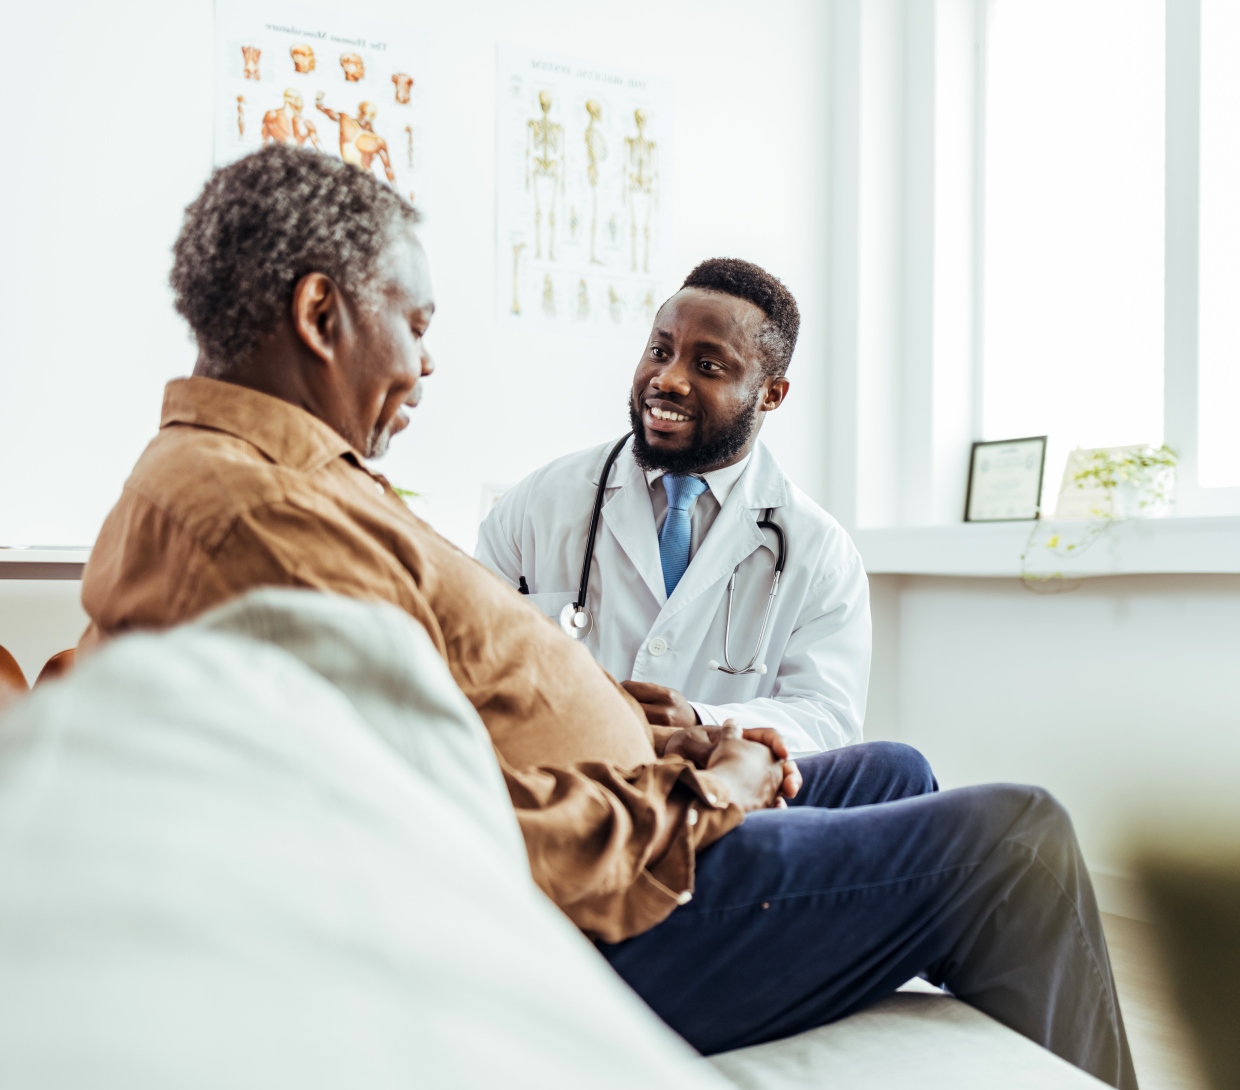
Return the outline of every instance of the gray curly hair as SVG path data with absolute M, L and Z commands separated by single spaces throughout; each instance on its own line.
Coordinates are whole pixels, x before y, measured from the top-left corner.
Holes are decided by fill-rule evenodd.
M 373 311 L 378 301 L 378 261 L 392 239 L 393 228 L 416 224 L 420 218 L 415 209 L 373 176 L 319 152 L 272 144 L 214 172 L 197 199 L 187 207 L 183 226 L 173 248 L 174 262 L 170 277 L 177 311 L 187 320 L 212 371 L 223 372 L 255 348 L 263 336 L 273 331 L 289 307 L 296 282 L 312 271 L 330 276 L 362 310 Z

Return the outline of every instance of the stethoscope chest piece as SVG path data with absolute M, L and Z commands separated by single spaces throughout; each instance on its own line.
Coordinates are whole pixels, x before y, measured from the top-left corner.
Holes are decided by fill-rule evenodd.
M 582 640 L 592 631 L 592 615 L 584 608 L 579 609 L 575 603 L 570 603 L 565 605 L 559 616 L 559 622 L 566 635 L 575 640 Z

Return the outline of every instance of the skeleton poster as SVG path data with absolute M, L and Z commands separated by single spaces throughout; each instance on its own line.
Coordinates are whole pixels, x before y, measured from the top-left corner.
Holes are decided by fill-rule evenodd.
M 670 81 L 611 70 L 595 64 L 510 48 L 500 48 L 497 78 L 497 312 L 502 321 L 533 327 L 627 332 L 649 327 L 658 304 L 672 291 L 671 189 L 672 93 Z
M 217 0 L 215 35 L 215 163 L 220 166 L 274 141 L 319 150 L 369 171 L 422 208 L 426 165 L 424 141 L 426 47 L 413 28 L 380 24 L 347 15 L 347 8 L 331 14 L 300 6 Z

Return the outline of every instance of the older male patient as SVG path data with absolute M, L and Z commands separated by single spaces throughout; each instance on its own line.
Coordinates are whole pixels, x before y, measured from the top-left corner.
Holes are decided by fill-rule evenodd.
M 423 625 L 491 734 L 525 838 L 534 879 L 658 1013 L 701 1051 L 712 1052 L 780 1037 L 835 1019 L 879 998 L 918 972 L 1116 1087 L 1136 1086 L 1096 905 L 1069 819 L 1045 791 L 992 785 L 939 793 L 921 756 L 904 747 L 865 743 L 791 763 L 774 731 L 726 726 L 704 733 L 653 731 L 637 703 L 521 596 L 421 523 L 362 459 L 378 457 L 406 423 L 432 365 L 423 340 L 434 311 L 426 260 L 414 234 L 415 212 L 370 175 L 309 151 L 272 145 L 217 172 L 188 211 L 175 251 L 172 287 L 200 346 L 194 376 L 168 384 L 160 431 L 142 455 L 102 531 L 84 577 L 83 600 L 92 621 L 86 643 L 126 630 L 172 626 L 257 585 L 300 586 L 397 604 Z

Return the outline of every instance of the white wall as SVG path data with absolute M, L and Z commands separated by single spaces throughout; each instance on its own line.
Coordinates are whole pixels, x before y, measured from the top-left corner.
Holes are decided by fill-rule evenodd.
M 755 259 L 785 279 L 804 307 L 804 331 L 792 372 L 793 396 L 766 429 L 766 438 L 812 494 L 823 494 L 826 457 L 821 419 L 825 397 L 827 6 L 816 0 L 680 0 L 477 2 L 412 6 L 391 0 L 350 0 L 348 9 L 371 18 L 415 22 L 434 43 L 435 68 L 425 77 L 433 104 L 428 143 L 436 176 L 426 233 L 440 306 L 428 341 L 440 365 L 421 408 L 383 467 L 395 482 L 425 494 L 430 519 L 462 545 L 472 548 L 483 482 L 510 482 L 554 456 L 616 436 L 627 426 L 623 401 L 641 341 L 523 333 L 496 328 L 494 314 L 494 82 L 496 45 L 506 42 L 660 74 L 676 84 L 678 129 L 674 201 L 677 268 L 682 274 L 703 257 L 726 254 Z M 0 370 L 0 544 L 88 544 L 116 496 L 131 464 L 156 428 L 163 382 L 192 368 L 194 351 L 166 289 L 169 252 L 183 209 L 211 168 L 212 7 L 209 0 L 107 4 L 77 2 L 13 5 L 6 11 L 9 40 L 42 45 L 13 51 L 0 71 L 0 98 L 36 118 L 42 137 L 21 168 L 0 172 L 1 323 L 7 334 Z
M 1240 812 L 1240 576 L 1131 576 L 1086 581 L 1074 593 L 1034 595 L 1014 580 L 885 576 L 871 579 L 875 616 L 875 654 L 866 732 L 868 738 L 893 738 L 917 746 L 930 758 L 944 787 L 991 781 L 1029 782 L 1048 786 L 1072 813 L 1087 859 L 1096 874 L 1124 876 L 1132 844 L 1151 830 Z
M 0 579 L 0 644 L 14 655 L 29 684 L 33 684 L 45 663 L 55 654 L 75 646 L 89 621 L 80 604 L 80 582 L 68 580 L 16 580 Z

